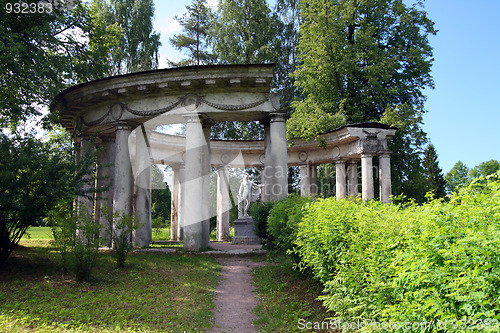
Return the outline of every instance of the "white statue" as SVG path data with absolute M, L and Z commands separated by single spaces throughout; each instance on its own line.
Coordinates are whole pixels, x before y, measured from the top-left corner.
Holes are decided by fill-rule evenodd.
M 256 184 L 248 179 L 248 175 L 245 175 L 242 181 L 239 189 L 238 198 L 238 218 L 244 217 L 248 217 L 248 209 L 251 201 L 256 201 L 259 197 L 261 193 L 261 188 L 265 185 Z M 253 198 L 257 198 L 253 200 Z

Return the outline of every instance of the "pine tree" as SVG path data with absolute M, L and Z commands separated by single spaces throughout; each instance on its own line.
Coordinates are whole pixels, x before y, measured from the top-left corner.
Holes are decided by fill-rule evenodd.
M 177 62 L 169 61 L 170 65 L 178 67 L 179 66 L 209 64 L 213 63 L 214 57 L 209 51 L 207 38 L 209 29 L 213 22 L 214 16 L 211 9 L 207 4 L 206 0 L 193 0 L 191 6 L 186 6 L 187 13 L 180 17 L 176 16 L 175 18 L 183 28 L 184 33 L 175 35 L 170 39 L 170 43 L 179 50 L 187 50 L 189 58 Z
M 441 198 L 446 195 L 445 188 L 446 182 L 445 182 L 442 170 L 439 166 L 438 157 L 435 148 L 431 143 L 426 148 L 424 152 L 423 165 L 424 171 L 424 175 L 427 181 L 427 189 L 433 192 L 435 198 Z

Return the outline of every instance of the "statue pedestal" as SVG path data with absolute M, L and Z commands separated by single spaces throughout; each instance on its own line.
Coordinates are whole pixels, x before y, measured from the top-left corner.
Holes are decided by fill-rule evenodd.
M 254 220 L 250 217 L 240 217 L 234 221 L 234 236 L 232 239 L 232 244 L 261 244 L 261 239 L 255 235 L 254 228 Z

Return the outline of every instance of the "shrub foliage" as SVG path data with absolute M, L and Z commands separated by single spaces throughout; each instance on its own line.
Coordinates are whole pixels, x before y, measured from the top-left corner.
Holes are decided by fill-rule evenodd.
M 303 207 L 312 200 L 310 198 L 293 195 L 276 202 L 272 207 L 269 213 L 268 220 L 268 231 L 273 240 L 273 248 L 285 253 L 293 249 L 293 241 L 296 239 L 298 227 L 303 215 Z
M 292 198 L 275 205 L 269 217 L 269 231 L 275 238 L 277 246 L 289 248 L 289 241 L 293 238 L 294 252 L 300 259 L 298 267 L 312 271 L 314 277 L 324 284 L 323 303 L 342 322 L 370 319 L 380 322 L 430 322 L 432 331 L 446 331 L 436 325 L 446 321 L 448 330 L 472 325 L 476 328 L 496 329 L 500 320 L 500 209 L 500 187 L 497 174 L 488 181 L 478 181 L 451 197 L 449 201 L 431 199 L 423 205 L 409 204 L 384 204 L 377 202 L 364 203 L 333 198 L 319 199 L 307 205 L 303 201 Z M 364 326 L 364 331 L 377 331 L 376 326 Z M 294 218 L 303 215 L 298 225 Z M 430 328 L 420 327 L 421 332 Z
M 51 226 L 54 239 L 52 243 L 54 247 L 61 255 L 65 272 L 68 267 L 74 270 L 77 281 L 90 281 L 92 270 L 96 262 L 96 257 L 99 250 L 99 234 L 101 226 L 93 221 L 92 217 L 88 215 L 83 207 L 72 207 L 72 203 L 62 201 L 53 209 L 48 214 L 46 220 Z
M 252 217 L 254 221 L 255 234 L 260 238 L 264 240 L 266 246 L 270 247 L 272 243 L 272 239 L 269 234 L 268 229 L 268 222 L 267 222 L 269 214 L 275 202 L 252 202 L 249 208 L 249 213 Z

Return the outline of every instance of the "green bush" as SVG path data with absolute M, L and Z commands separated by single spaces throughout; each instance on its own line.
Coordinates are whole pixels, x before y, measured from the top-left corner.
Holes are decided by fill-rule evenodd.
M 477 182 L 450 198 L 449 203 L 434 199 L 423 205 L 409 204 L 404 205 L 373 202 L 365 204 L 344 200 L 338 201 L 333 198 L 319 199 L 308 205 L 298 229 L 295 252 L 300 258 L 299 267 L 311 269 L 315 277 L 324 284 L 323 304 L 343 322 L 371 319 L 381 322 L 432 322 L 432 331 L 450 331 L 461 324 L 479 323 L 488 319 L 490 324 L 500 320 L 500 213 L 500 186 L 493 176 L 489 182 Z M 447 330 L 442 330 L 436 325 L 439 321 L 448 323 Z M 377 331 L 376 327 L 369 326 L 360 331 Z
M 155 231 L 156 235 L 160 234 L 160 233 L 162 229 L 167 227 L 167 223 L 162 216 L 158 216 L 157 218 L 153 218 L 152 221 L 152 228 Z
M 308 206 L 298 230 L 297 238 L 295 242 L 297 246 L 296 253 L 300 256 L 301 260 L 299 267 L 310 267 L 315 277 L 323 283 L 328 282 L 337 270 L 341 256 L 345 251 L 349 251 L 349 240 L 351 229 L 355 227 L 356 212 L 360 206 L 353 202 L 344 200 L 338 201 L 334 198 L 328 198 L 324 199 L 320 198 Z
M 430 212 L 419 223 L 418 233 L 412 235 L 407 250 L 399 254 L 399 262 L 395 269 L 396 277 L 392 282 L 393 287 L 400 286 L 394 294 L 395 302 L 384 309 L 384 315 L 395 319 L 406 318 L 425 318 L 450 322 L 461 320 L 463 324 L 480 320 L 493 319 L 500 320 L 500 186 L 496 181 L 485 184 L 473 184 L 457 195 L 453 195 L 449 204 L 434 201 L 421 208 Z
M 303 216 L 304 206 L 312 201 L 310 198 L 293 195 L 276 202 L 273 206 L 269 214 L 267 222 L 268 224 L 268 231 L 273 239 L 273 247 L 279 251 L 286 253 L 288 251 L 293 249 L 293 241 L 296 239 L 298 226 Z
M 271 245 L 272 241 L 268 232 L 267 225 L 268 227 L 268 217 L 271 210 L 275 202 L 252 202 L 249 208 L 249 215 L 253 217 L 254 222 L 255 234 L 259 237 L 264 240 L 264 246 L 268 247 Z
M 84 208 L 72 209 L 72 202 L 61 202 L 53 209 L 48 214 L 46 220 L 48 224 L 52 225 L 52 230 L 54 238 L 52 242 L 56 250 L 61 254 L 65 270 L 69 267 L 74 269 L 77 281 L 89 281 L 95 263 L 97 254 L 99 249 L 99 237 L 100 225 L 94 223 L 93 219 L 88 217 Z
M 132 232 L 140 227 L 137 222 L 136 214 L 129 215 L 125 214 L 113 213 L 113 220 L 112 229 L 110 230 L 111 234 L 113 254 L 116 260 L 117 267 L 125 267 L 126 257 L 127 253 L 132 249 L 132 245 L 131 238 Z

